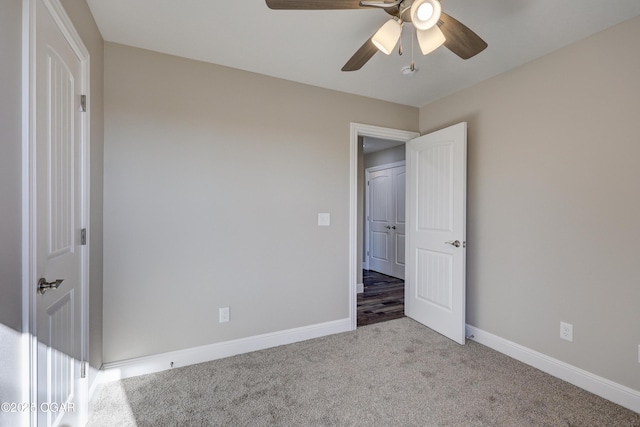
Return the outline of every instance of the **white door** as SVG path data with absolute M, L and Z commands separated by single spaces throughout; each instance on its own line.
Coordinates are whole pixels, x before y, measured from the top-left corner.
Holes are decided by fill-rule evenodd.
M 406 198 L 405 194 L 406 180 L 406 166 L 401 166 L 392 169 L 392 207 L 393 211 L 391 228 L 393 249 L 392 252 L 392 271 L 391 276 L 403 279 L 405 278 L 405 247 L 406 243 L 405 239 L 406 217 Z
M 35 230 L 35 275 L 56 287 L 55 280 L 62 280 L 57 289 L 39 290 L 35 297 L 36 329 L 38 345 L 37 354 L 37 426 L 80 425 L 86 396 L 86 381 L 81 378 L 81 362 L 85 357 L 83 337 L 83 268 L 87 247 L 81 245 L 81 232 L 83 217 L 83 143 L 82 130 L 83 122 L 80 99 L 83 75 L 80 61 L 59 27 L 49 3 L 37 0 L 35 8 L 35 109 L 34 124 L 35 152 L 34 165 L 35 203 L 34 208 Z
M 466 283 L 465 278 L 466 238 L 466 123 L 461 123 L 407 142 L 407 276 L 405 284 L 405 314 L 457 342 L 465 344 L 465 301 Z
M 405 165 L 380 169 L 368 172 L 368 218 L 369 236 L 368 240 L 369 262 L 369 269 L 391 276 L 404 279 L 405 229 Z

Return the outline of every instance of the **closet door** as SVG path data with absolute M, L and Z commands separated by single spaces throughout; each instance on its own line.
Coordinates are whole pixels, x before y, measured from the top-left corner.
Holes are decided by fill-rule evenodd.
M 369 269 L 377 272 L 404 279 L 405 231 L 405 166 L 397 166 L 369 172 L 368 186 L 369 260 Z

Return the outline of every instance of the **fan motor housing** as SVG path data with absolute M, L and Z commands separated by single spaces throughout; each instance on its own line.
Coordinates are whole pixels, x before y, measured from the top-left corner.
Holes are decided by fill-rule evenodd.
M 393 16 L 400 17 L 404 22 L 411 23 L 411 17 L 409 12 L 411 7 L 415 0 L 403 0 L 399 5 L 391 8 L 386 8 L 384 9 L 388 14 Z M 402 11 L 402 16 L 399 15 Z

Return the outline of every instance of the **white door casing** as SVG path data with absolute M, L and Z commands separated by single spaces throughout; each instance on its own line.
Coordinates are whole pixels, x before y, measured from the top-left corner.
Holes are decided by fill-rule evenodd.
M 366 173 L 367 181 L 367 215 L 367 237 L 365 247 L 368 252 L 368 269 L 388 275 L 404 279 L 405 229 L 405 168 L 404 161 L 367 169 Z
M 30 266 L 29 277 L 31 348 L 31 402 L 37 406 L 30 424 L 39 426 L 84 425 L 87 415 L 87 380 L 83 376 L 88 353 L 88 245 L 81 241 L 81 230 L 87 228 L 89 199 L 88 188 L 88 113 L 82 110 L 81 95 L 88 95 L 88 72 L 89 56 L 58 0 L 25 0 L 29 17 L 29 120 L 28 155 L 29 241 L 28 262 Z M 41 294 L 36 291 L 40 277 L 49 282 L 62 279 L 58 289 L 50 289 Z
M 407 143 L 407 262 L 405 288 L 405 314 L 461 344 L 465 344 L 466 246 L 466 123 L 461 123 L 415 139 Z

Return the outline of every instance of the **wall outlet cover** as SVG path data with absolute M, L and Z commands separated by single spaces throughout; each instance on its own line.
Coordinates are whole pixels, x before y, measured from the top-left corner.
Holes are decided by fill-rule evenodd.
M 573 325 L 565 322 L 560 322 L 560 338 L 567 341 L 572 342 L 573 340 Z
M 229 307 L 224 307 L 219 309 L 219 323 L 229 322 L 230 318 L 229 309 Z
M 318 213 L 318 226 L 330 226 L 330 213 Z

